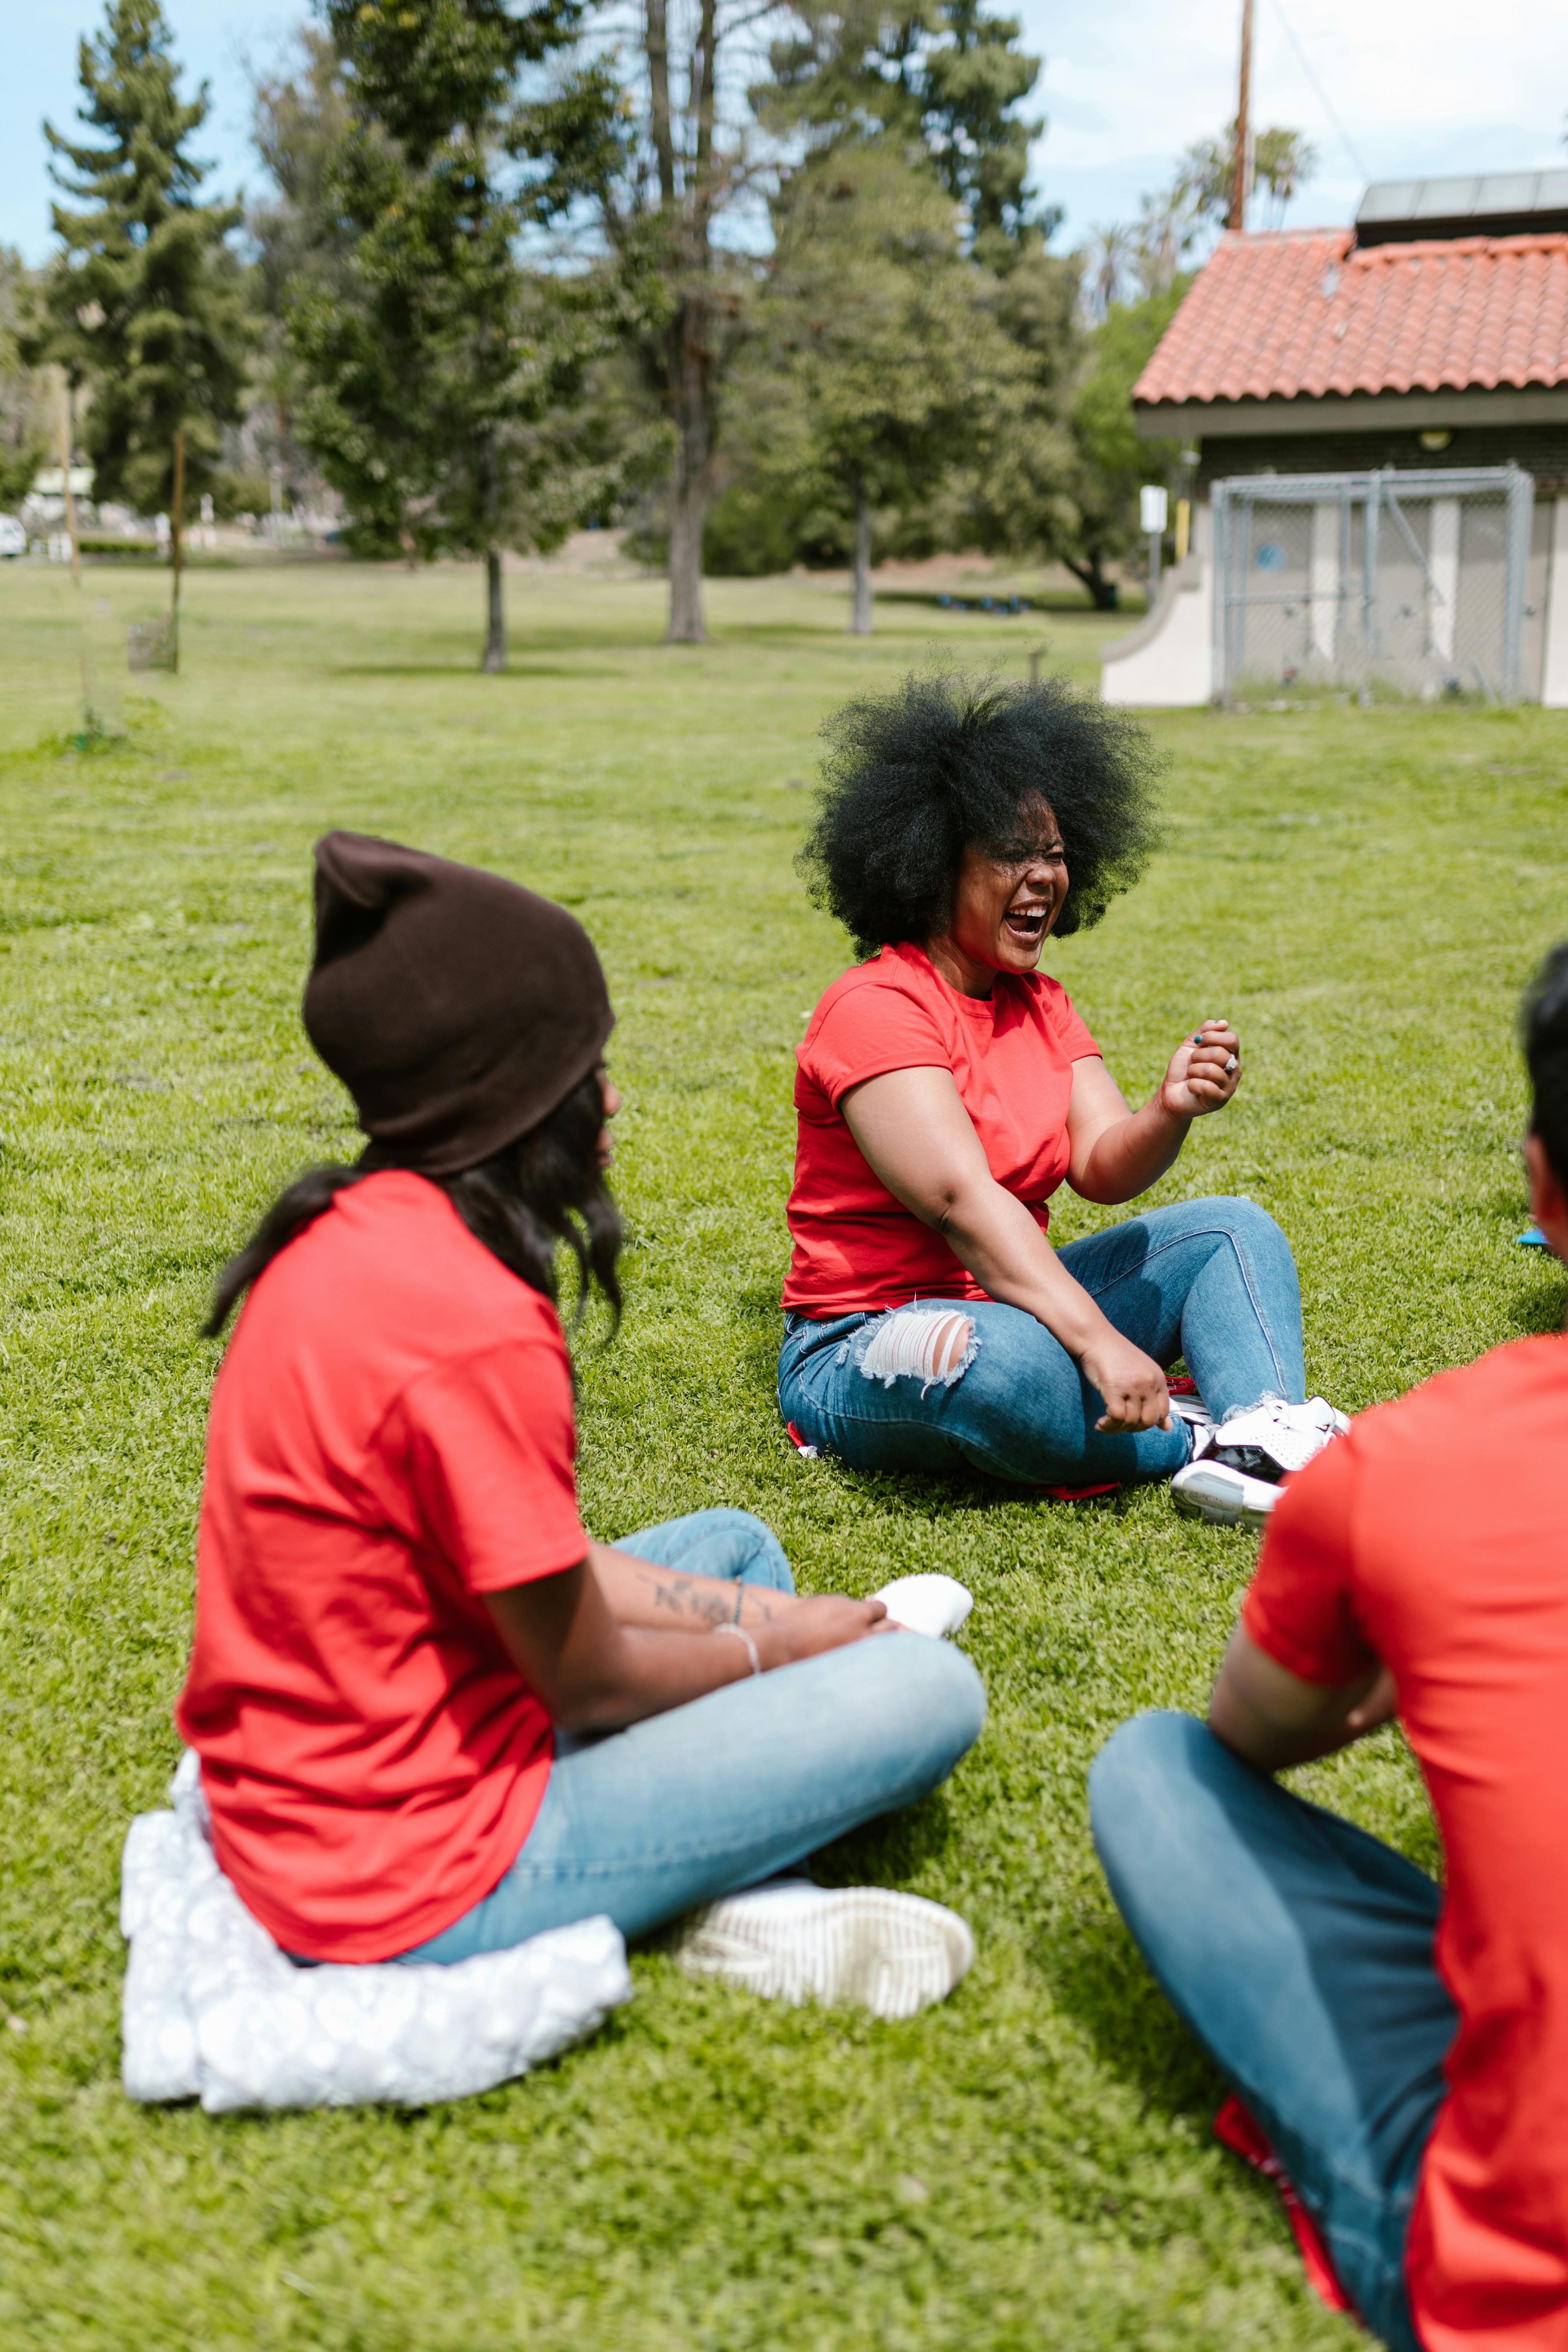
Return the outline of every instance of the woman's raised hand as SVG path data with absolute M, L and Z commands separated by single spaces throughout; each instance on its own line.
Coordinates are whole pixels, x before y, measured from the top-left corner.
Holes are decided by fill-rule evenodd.
M 1234 1096 L 1240 1080 L 1240 1040 L 1227 1020 L 1205 1020 L 1198 1032 L 1184 1039 L 1172 1059 L 1160 1091 L 1161 1108 L 1174 1117 L 1190 1119 L 1224 1108 Z

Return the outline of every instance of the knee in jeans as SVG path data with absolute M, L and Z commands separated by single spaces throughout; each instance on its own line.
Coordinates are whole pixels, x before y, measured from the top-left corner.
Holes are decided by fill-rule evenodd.
M 973 1746 L 984 1726 L 987 1709 L 984 1684 L 969 1656 L 948 1643 L 920 1634 L 901 1633 L 886 1638 L 895 1646 L 907 1688 L 900 1692 L 901 1700 L 922 1723 L 941 1726 L 948 1736 L 954 1759 Z
M 1092 1761 L 1088 1777 L 1091 1827 L 1096 1845 L 1103 1851 L 1107 1838 L 1114 1840 L 1120 1824 L 1145 1818 L 1159 1809 L 1160 1800 L 1173 1780 L 1185 1778 L 1195 1748 L 1214 1738 L 1198 1717 L 1176 1710 L 1152 1710 L 1140 1714 L 1120 1726 Z
M 1220 1196 L 1215 1204 L 1224 1213 L 1225 1225 L 1239 1240 L 1252 1240 L 1256 1244 L 1288 1246 L 1282 1231 L 1271 1214 L 1247 1196 Z
M 714 1515 L 727 1522 L 727 1532 L 752 1545 L 752 1557 L 741 1572 L 745 1580 L 786 1592 L 795 1591 L 794 1575 L 781 1543 L 768 1524 L 751 1511 L 725 1506 Z
M 879 1380 L 889 1389 L 900 1376 L 920 1380 L 922 1397 L 932 1384 L 949 1388 L 963 1377 L 980 1346 L 972 1318 L 958 1308 L 917 1305 L 891 1310 L 865 1326 L 857 1342 L 858 1369 L 866 1379 Z

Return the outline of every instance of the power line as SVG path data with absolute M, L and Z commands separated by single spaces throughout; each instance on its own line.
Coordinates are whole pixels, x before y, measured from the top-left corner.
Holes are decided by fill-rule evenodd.
M 1344 128 L 1285 14 L 1280 0 L 1273 0 L 1274 12 L 1294 51 L 1332 127 L 1363 182 L 1368 182 L 1371 176 Z

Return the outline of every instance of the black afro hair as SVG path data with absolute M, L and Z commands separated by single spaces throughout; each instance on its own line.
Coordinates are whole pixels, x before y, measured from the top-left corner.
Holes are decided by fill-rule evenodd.
M 967 846 L 998 847 L 1018 833 L 1020 812 L 1041 801 L 1054 813 L 1064 844 L 1070 887 L 1054 929 L 1058 937 L 1096 923 L 1113 898 L 1135 882 L 1155 844 L 1154 788 L 1160 761 L 1146 734 L 1131 721 L 1055 676 L 1026 685 L 941 672 L 910 677 L 894 694 L 853 699 L 826 719 L 818 815 L 796 862 L 814 899 L 845 924 L 863 957 L 886 944 L 930 940 L 951 919 L 956 878 Z
M 1540 1138 L 1552 1171 L 1560 1183 L 1568 1188 L 1568 941 L 1552 950 L 1526 995 L 1521 1016 L 1521 1039 L 1533 1092 L 1531 1130 Z

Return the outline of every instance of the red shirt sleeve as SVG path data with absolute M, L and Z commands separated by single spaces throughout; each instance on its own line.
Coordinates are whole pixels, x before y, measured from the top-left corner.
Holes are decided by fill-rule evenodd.
M 1047 981 L 1046 994 L 1047 1013 L 1069 1061 L 1090 1057 L 1100 1057 L 1100 1049 L 1075 1008 L 1068 993 L 1059 984 Z
M 800 1050 L 800 1065 L 806 1076 L 816 1083 L 837 1110 L 842 1094 L 866 1079 L 900 1068 L 922 1066 L 952 1067 L 952 1054 L 935 1016 L 913 997 L 896 986 L 872 983 L 846 993 L 829 1008 L 816 1031 Z
M 1352 1683 L 1379 1663 L 1357 1620 L 1353 1593 L 1353 1514 L 1359 1473 L 1353 1433 L 1331 1444 L 1289 1484 L 1269 1521 L 1257 1567 L 1241 1612 L 1245 1631 L 1276 1663 L 1303 1681 L 1330 1687 Z
M 383 1457 L 400 1473 L 406 1502 L 424 1538 L 474 1594 L 500 1591 L 574 1567 L 587 1555 L 588 1539 L 578 1515 L 574 1473 L 574 1427 L 570 1372 L 563 1342 L 518 1339 L 452 1361 L 420 1379 L 401 1395 L 384 1429 Z

